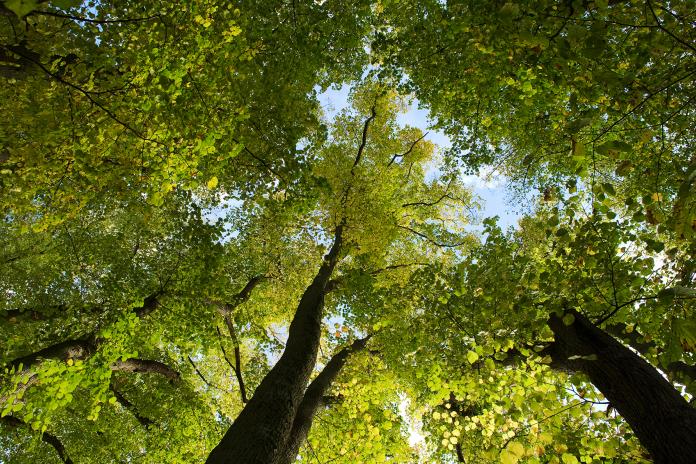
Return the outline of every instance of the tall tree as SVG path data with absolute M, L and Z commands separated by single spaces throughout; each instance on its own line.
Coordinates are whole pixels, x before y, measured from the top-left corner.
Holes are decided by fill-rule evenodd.
M 0 106 L 8 117 L 0 126 L 0 326 L 0 461 L 15 462 L 360 462 L 553 462 L 693 462 L 696 363 L 693 117 L 694 27 L 688 2 L 566 1 L 562 2 L 384 1 L 277 2 L 246 0 L 232 4 L 206 0 L 191 3 L 32 1 L 6 0 L 0 4 Z M 502 231 L 493 219 L 471 224 L 476 201 L 464 182 L 481 168 L 505 175 L 513 190 L 531 200 L 516 230 Z M 454 143 L 439 151 L 421 131 L 398 123 L 409 102 L 394 89 L 415 95 Z M 318 102 L 319 91 L 352 80 L 348 107 L 327 119 Z

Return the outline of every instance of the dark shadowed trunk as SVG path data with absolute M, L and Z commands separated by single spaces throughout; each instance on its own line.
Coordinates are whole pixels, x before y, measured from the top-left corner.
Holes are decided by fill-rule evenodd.
M 625 324 L 615 323 L 605 327 L 605 331 L 626 343 L 645 357 L 649 357 L 651 352 L 661 354 L 661 351 L 656 346 L 654 342 L 650 341 L 635 328 L 629 332 Z M 696 365 L 690 365 L 682 361 L 673 361 L 666 365 L 660 366 L 670 379 L 670 380 L 685 384 L 692 382 L 696 379 Z
M 696 464 L 696 410 L 689 405 L 672 385 L 661 375 L 659 371 L 638 355 L 590 322 L 587 318 L 572 309 L 564 314 L 574 316 L 574 321 L 566 326 L 561 317 L 553 314 L 547 322 L 555 335 L 555 341 L 547 352 L 552 356 L 552 367 L 567 369 L 585 373 L 597 389 L 605 396 L 631 427 L 643 446 L 647 449 L 657 464 Z
M 342 244 L 342 233 L 343 225 L 339 225 L 336 230 L 333 244 L 313 281 L 305 291 L 299 303 L 294 317 L 290 325 L 286 347 L 280 359 L 262 381 L 251 398 L 220 442 L 213 450 L 207 460 L 207 464 L 275 464 L 283 453 L 284 446 L 288 439 L 296 414 L 315 364 L 321 335 L 321 323 L 326 286 L 337 263 Z
M 299 452 L 300 447 L 305 440 L 311 428 L 314 416 L 318 409 L 326 404 L 325 399 L 325 394 L 342 369 L 351 353 L 364 349 L 369 337 L 353 341 L 351 346 L 344 348 L 331 358 L 319 375 L 310 383 L 298 408 L 289 437 L 283 451 L 275 464 L 290 464 L 294 462 Z

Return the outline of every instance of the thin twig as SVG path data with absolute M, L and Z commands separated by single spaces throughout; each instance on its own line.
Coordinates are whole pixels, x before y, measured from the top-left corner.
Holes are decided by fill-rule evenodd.
M 190 356 L 187 356 L 188 361 L 189 361 L 196 373 L 207 386 L 214 388 L 223 392 L 227 392 L 225 390 L 218 386 L 208 381 L 205 377 L 197 367 L 194 362 Z
M 647 4 L 656 22 L 658 27 L 663 31 L 669 35 L 682 45 L 688 48 L 694 52 L 696 52 L 696 48 L 687 42 L 677 36 L 668 29 L 664 27 L 661 21 L 660 21 L 653 8 L 651 0 L 647 0 Z
M 74 21 L 97 24 L 125 23 L 142 22 L 154 19 L 161 19 L 161 15 L 154 15 L 146 17 L 136 18 L 125 18 L 109 20 L 100 20 L 70 15 L 51 11 L 40 10 L 36 10 L 29 13 L 29 15 L 34 15 L 49 16 L 74 20 Z
M 410 146 L 407 151 L 402 154 L 395 154 L 387 165 L 387 167 L 389 167 L 394 163 L 397 158 L 402 158 L 411 153 L 417 143 L 424 139 L 429 133 L 430 132 L 426 132 L 419 138 L 413 142 Z
M 641 107 L 654 96 L 660 93 L 685 79 L 696 73 L 696 68 L 683 76 L 677 79 L 662 87 L 656 91 L 647 95 L 643 100 L 632 108 L 620 118 L 614 122 L 605 129 L 600 132 L 601 133 L 592 140 L 592 144 L 600 139 L 614 127 L 620 123 L 636 111 Z
M 445 247 L 452 248 L 462 246 L 467 242 L 464 241 L 457 243 L 452 244 L 442 243 L 435 240 L 430 237 L 407 226 L 397 224 L 397 227 L 401 228 L 410 232 L 418 236 L 439 247 Z

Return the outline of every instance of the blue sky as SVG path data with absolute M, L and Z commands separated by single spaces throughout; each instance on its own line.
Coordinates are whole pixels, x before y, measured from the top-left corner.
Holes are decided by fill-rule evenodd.
M 484 172 L 477 175 L 462 175 L 464 183 L 471 188 L 475 195 L 479 197 L 479 201 L 482 207 L 479 219 L 494 216 L 499 216 L 499 225 L 504 229 L 517 226 L 517 222 L 525 205 L 513 205 L 511 198 L 506 188 L 507 181 L 504 176 L 497 174 L 486 176 Z M 427 139 L 444 149 L 451 146 L 451 141 L 442 131 L 431 129 L 432 122 L 428 110 L 420 107 L 416 99 L 409 106 L 407 112 L 400 114 L 397 118 L 398 123 L 403 126 L 412 126 L 428 132 Z M 331 118 L 349 105 L 348 98 L 350 86 L 344 85 L 339 88 L 330 88 L 324 92 L 319 94 L 319 100 L 327 117 Z M 238 208 L 242 203 L 234 198 L 229 198 L 220 205 L 207 212 L 206 216 L 209 221 L 214 221 L 224 216 L 230 208 Z M 471 231 L 481 231 L 481 226 L 471 226 Z M 234 231 L 224 241 L 234 236 Z
M 511 202 L 511 197 L 508 193 L 506 187 L 507 180 L 499 174 L 487 176 L 483 172 L 478 175 L 462 175 L 464 183 L 470 187 L 479 198 L 482 206 L 481 219 L 497 215 L 500 219 L 499 224 L 504 230 L 510 226 L 516 227 L 523 205 L 514 206 Z M 427 139 L 442 148 L 447 148 L 451 146 L 451 141 L 442 131 L 430 129 L 432 123 L 428 110 L 420 107 L 418 101 L 414 99 L 411 103 L 407 112 L 400 114 L 397 118 L 398 124 L 412 126 L 428 132 Z M 350 88 L 347 84 L 339 88 L 330 88 L 318 96 L 326 115 L 330 118 L 340 111 L 348 106 L 348 95 Z

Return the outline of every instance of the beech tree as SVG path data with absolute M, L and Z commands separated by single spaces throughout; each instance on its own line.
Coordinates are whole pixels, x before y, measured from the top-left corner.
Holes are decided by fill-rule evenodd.
M 234 2 L 198 1 L 193 3 L 30 1 L 0 3 L 0 104 L 6 117 L 0 127 L 0 292 L 0 462 L 286 463 L 301 462 L 691 463 L 696 461 L 696 357 L 695 288 L 694 31 L 689 2 L 565 1 L 561 2 L 413 1 Z M 527 203 L 516 227 L 503 231 L 496 218 L 480 218 L 478 197 L 466 187 L 466 176 L 486 171 L 505 178 L 511 193 Z M 427 133 L 398 122 L 415 96 L 453 145 L 436 147 Z M 326 114 L 317 97 L 330 86 L 350 88 L 347 108 Z

